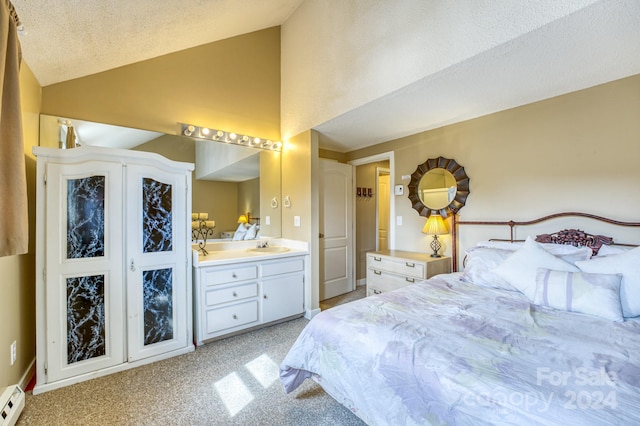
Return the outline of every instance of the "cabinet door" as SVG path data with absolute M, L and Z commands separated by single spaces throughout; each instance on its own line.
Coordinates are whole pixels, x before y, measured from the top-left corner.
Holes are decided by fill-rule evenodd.
M 154 167 L 130 165 L 126 168 L 127 201 L 126 222 L 126 254 L 128 341 L 128 360 L 133 361 L 187 347 L 189 343 L 189 328 L 187 302 L 187 293 L 190 279 L 187 273 L 187 221 L 186 216 L 187 178 L 185 174 L 170 173 Z
M 304 271 L 294 273 L 285 275 L 277 275 L 262 279 L 262 308 L 263 315 L 262 322 L 266 323 L 283 318 L 299 314 L 304 311 Z
M 122 166 L 116 163 L 86 162 L 79 164 L 61 164 L 49 163 L 47 167 L 46 206 L 45 226 L 46 230 L 45 266 L 46 276 L 46 340 L 47 381 L 50 382 L 120 364 L 124 361 L 124 316 L 122 242 Z

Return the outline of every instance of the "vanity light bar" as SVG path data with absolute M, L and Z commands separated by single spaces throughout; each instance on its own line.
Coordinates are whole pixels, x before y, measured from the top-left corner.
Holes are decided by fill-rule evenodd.
M 190 124 L 180 123 L 180 133 L 185 136 L 203 140 L 209 140 L 222 142 L 252 147 L 277 151 L 281 151 L 282 145 L 280 141 L 273 141 L 252 136 L 236 134 L 236 133 L 196 126 Z

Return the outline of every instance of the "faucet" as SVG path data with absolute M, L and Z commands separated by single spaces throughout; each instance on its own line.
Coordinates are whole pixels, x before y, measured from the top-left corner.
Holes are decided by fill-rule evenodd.
M 257 248 L 265 248 L 269 247 L 268 242 L 269 241 L 258 241 L 257 246 Z

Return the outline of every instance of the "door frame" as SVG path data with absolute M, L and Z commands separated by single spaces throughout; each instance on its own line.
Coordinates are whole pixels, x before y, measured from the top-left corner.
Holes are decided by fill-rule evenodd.
M 391 250 L 395 249 L 395 226 L 393 226 L 393 219 L 395 216 L 395 211 L 394 192 L 395 182 L 394 177 L 395 173 L 394 154 L 394 150 L 349 161 L 349 164 L 354 165 L 353 174 L 353 181 L 356 185 L 356 172 L 355 167 L 358 166 L 377 162 L 387 160 L 389 161 L 389 184 L 390 188 L 389 195 L 389 215 L 390 219 L 389 230 L 389 249 Z M 351 217 L 352 227 L 354 231 L 354 242 L 357 237 L 355 225 L 355 210 Z M 356 273 L 357 262 L 354 262 L 353 268 L 354 277 Z M 352 195 L 354 204 L 355 206 L 356 195 L 354 191 Z M 352 248 L 354 257 L 355 255 L 355 242 Z

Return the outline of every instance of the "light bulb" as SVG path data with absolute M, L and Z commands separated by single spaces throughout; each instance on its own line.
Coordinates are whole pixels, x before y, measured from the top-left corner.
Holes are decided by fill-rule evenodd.
M 261 139 L 257 137 L 256 136 L 253 140 L 253 145 L 260 145 L 261 141 Z
M 279 150 L 282 146 L 282 142 L 278 142 L 280 141 L 276 142 L 270 147 L 274 150 Z
M 223 137 L 224 136 L 224 132 L 219 130 L 216 133 L 216 138 L 219 139 Z
M 206 128 L 202 128 L 200 131 L 201 135 L 206 136 L 208 136 L 210 132 L 210 129 Z
M 183 133 L 186 136 L 191 136 L 195 130 L 195 127 L 192 125 L 188 125 L 184 128 Z
M 235 140 L 237 137 L 238 136 L 234 133 L 231 133 L 230 132 L 229 137 L 231 140 Z

